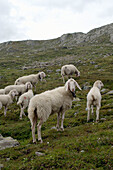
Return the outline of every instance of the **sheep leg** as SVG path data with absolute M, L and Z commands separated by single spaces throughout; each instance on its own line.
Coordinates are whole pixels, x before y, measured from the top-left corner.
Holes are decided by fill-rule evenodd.
M 43 123 L 43 120 L 41 118 L 37 126 L 38 137 L 38 141 L 40 141 L 40 143 L 43 143 L 41 136 L 41 127 Z
M 65 112 L 62 113 L 61 124 L 61 130 L 64 131 L 63 122 L 64 122 Z
M 99 120 L 99 112 L 100 106 L 97 106 L 96 111 L 96 122 L 100 121 Z
M 20 118 L 21 119 L 22 119 L 22 115 L 26 116 L 24 112 L 25 107 L 21 107 Z
M 57 116 L 57 125 L 56 126 L 58 132 L 59 130 L 59 125 L 60 117 L 60 113 L 58 113 Z
M 2 103 L 0 101 L 0 110 L 2 107 Z
M 91 107 L 92 111 L 92 115 L 94 115 L 93 108 L 93 104 Z
M 87 111 L 88 109 L 87 118 L 87 123 L 90 119 L 90 110 L 91 104 L 88 100 L 87 103 Z
M 6 118 L 7 107 L 5 105 L 4 110 L 4 115 Z
M 62 74 L 63 83 L 65 83 L 65 80 L 63 75 Z
M 32 133 L 33 143 L 36 143 L 35 132 L 35 128 L 37 121 L 37 119 L 30 120 L 31 122 L 32 127 L 31 125 Z

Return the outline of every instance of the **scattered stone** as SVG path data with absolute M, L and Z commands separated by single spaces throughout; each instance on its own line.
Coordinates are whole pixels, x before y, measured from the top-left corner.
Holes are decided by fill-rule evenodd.
M 56 72 L 60 72 L 62 70 L 58 69 L 57 68 Z
M 53 129 L 57 130 L 57 129 L 55 126 L 50 129 Z
M 99 120 L 105 121 L 106 119 L 107 118 L 102 118 Z
M 112 90 L 107 93 L 105 94 L 113 95 L 113 90 Z
M 89 90 L 91 88 L 91 84 L 90 86 L 89 82 L 87 82 L 83 85 L 82 89 L 85 90 Z
M 101 91 L 102 94 L 106 94 L 108 91 L 108 89 L 103 88 Z
M 76 116 L 78 112 L 76 112 L 75 111 L 74 116 Z
M 40 156 L 44 156 L 46 154 L 39 152 L 35 152 L 35 155 Z
M 81 153 L 86 152 L 83 150 L 81 150 Z
M 5 167 L 2 165 L 4 164 L 0 164 L 0 170 L 1 170 L 1 168 Z
M 51 70 L 46 70 L 47 73 L 51 73 L 53 71 Z
M 10 159 L 11 158 L 6 158 L 6 161 L 9 161 Z
M 73 101 L 80 101 L 80 99 L 78 98 L 74 98 Z
M 0 133 L 0 150 L 6 149 L 7 148 L 14 147 L 19 145 L 19 142 L 15 139 L 14 139 L 11 137 L 3 137 Z

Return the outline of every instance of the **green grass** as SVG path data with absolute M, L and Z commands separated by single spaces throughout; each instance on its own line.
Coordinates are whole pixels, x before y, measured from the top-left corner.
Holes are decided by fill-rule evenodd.
M 81 100 L 77 102 L 74 101 L 71 109 L 66 112 L 64 123 L 65 132 L 59 132 L 50 128 L 56 125 L 57 118 L 56 114 L 49 117 L 49 119 L 42 125 L 42 134 L 43 144 L 37 143 L 36 145 L 32 144 L 32 138 L 29 120 L 27 116 L 23 118 L 23 120 L 19 120 L 20 109 L 15 102 L 8 107 L 7 117 L 4 117 L 3 112 L 3 107 L 0 111 L 0 132 L 4 137 L 11 136 L 19 141 L 20 145 L 16 147 L 7 149 L 0 151 L 0 164 L 4 164 L 4 169 L 8 169 L 12 170 L 17 169 L 21 170 L 28 169 L 26 170 L 45 169 L 100 169 L 113 169 L 113 96 L 104 94 L 102 97 L 102 106 L 100 110 L 100 119 L 105 117 L 106 121 L 101 119 L 99 123 L 95 123 L 95 115 L 91 117 L 90 123 L 87 123 L 86 98 L 88 90 L 79 91 L 78 88 L 76 94 Z M 104 84 L 104 88 L 108 89 L 108 91 L 113 90 L 113 65 L 112 44 L 106 45 L 105 44 L 97 45 L 78 46 L 69 48 L 64 48 L 58 47 L 39 51 L 35 51 L 41 47 L 41 42 L 37 45 L 28 45 L 24 42 L 13 42 L 7 46 L 17 50 L 10 52 L 6 52 L 8 48 L 4 47 L 0 52 L 0 89 L 10 84 L 13 84 L 16 79 L 21 76 L 38 72 L 39 71 L 44 71 L 47 75 L 46 82 L 39 82 L 36 89 L 38 93 L 63 85 L 60 73 L 55 71 L 61 68 L 62 64 L 70 63 L 75 64 L 81 73 L 81 77 L 76 79 L 81 87 L 87 82 L 92 86 L 95 80 L 101 79 Z M 31 68 L 26 70 L 22 70 L 22 66 L 32 66 L 37 62 L 48 62 L 48 65 L 41 67 L 37 64 L 36 68 Z M 46 154 L 44 156 L 38 156 L 34 153 L 38 151 Z M 53 70 L 48 74 L 47 70 Z M 7 158 L 11 158 L 8 162 Z M 21 57 L 14 57 L 19 56 Z

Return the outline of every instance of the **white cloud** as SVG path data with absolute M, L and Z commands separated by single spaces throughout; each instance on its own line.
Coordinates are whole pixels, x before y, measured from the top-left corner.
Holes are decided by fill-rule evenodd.
M 47 39 L 56 38 L 60 36 L 65 33 L 80 32 L 87 32 L 92 29 L 97 27 L 111 23 L 113 20 L 113 9 L 112 11 L 113 1 L 111 0 L 75 0 L 53 0 L 0 0 L 0 23 L 1 27 L 0 36 L 0 42 L 5 41 L 13 40 L 34 39 Z

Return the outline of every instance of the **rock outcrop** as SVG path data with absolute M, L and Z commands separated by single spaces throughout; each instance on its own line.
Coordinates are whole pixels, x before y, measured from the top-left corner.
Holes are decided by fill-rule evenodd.
M 19 142 L 15 139 L 14 139 L 11 137 L 3 137 L 0 133 L 0 150 L 6 149 L 7 148 L 14 147 L 19 145 Z

